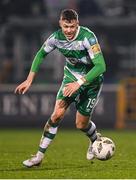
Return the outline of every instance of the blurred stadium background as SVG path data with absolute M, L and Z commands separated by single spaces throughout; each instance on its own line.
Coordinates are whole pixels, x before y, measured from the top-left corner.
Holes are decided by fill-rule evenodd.
M 15 95 L 14 92 L 16 85 L 25 80 L 30 68 L 33 59 L 37 51 L 41 46 L 46 38 L 54 31 L 59 28 L 58 23 L 60 11 L 65 8 L 72 8 L 78 11 L 81 25 L 89 27 L 97 36 L 101 46 L 107 65 L 107 71 L 105 74 L 104 88 L 99 102 L 96 108 L 93 116 L 93 120 L 100 129 L 108 128 L 112 129 L 117 128 L 134 128 L 136 125 L 136 46 L 136 38 L 135 34 L 136 28 L 136 0 L 51 0 L 1 0 L 0 3 L 0 127 L 42 127 L 47 119 L 50 115 L 54 107 L 55 97 L 63 76 L 64 57 L 56 51 L 50 54 L 43 63 L 31 90 L 25 95 Z M 73 105 L 71 106 L 67 113 L 61 126 L 68 127 L 75 127 L 74 121 L 75 117 Z

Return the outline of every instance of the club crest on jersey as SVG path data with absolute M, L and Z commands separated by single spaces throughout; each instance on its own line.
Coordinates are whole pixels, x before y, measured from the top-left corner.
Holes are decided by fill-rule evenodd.
M 76 41 L 74 44 L 74 46 L 78 51 L 79 49 L 80 51 L 81 43 Z
M 93 37 L 89 39 L 90 44 L 93 45 L 97 43 L 97 42 L 96 38 Z

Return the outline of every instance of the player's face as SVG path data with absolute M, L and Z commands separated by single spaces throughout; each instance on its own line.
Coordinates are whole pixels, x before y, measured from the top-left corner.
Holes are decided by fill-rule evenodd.
M 76 20 L 72 20 L 69 22 L 70 21 L 60 19 L 59 23 L 62 30 L 67 39 L 72 40 L 74 37 L 77 31 L 79 24 L 80 23 Z

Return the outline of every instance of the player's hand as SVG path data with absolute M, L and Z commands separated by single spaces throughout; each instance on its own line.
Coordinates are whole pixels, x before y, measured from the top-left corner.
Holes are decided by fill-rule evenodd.
M 80 87 L 80 86 L 77 82 L 74 82 L 66 84 L 63 91 L 63 95 L 66 96 L 70 97 L 71 95 L 77 91 Z
M 28 80 L 25 80 L 24 82 L 17 86 L 14 92 L 20 94 L 24 94 L 30 87 L 32 82 Z

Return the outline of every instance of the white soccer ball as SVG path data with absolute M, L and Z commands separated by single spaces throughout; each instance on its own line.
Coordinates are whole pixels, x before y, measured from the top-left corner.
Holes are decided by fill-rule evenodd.
M 109 159 L 114 155 L 115 151 L 115 145 L 113 141 L 114 140 L 109 139 L 111 138 L 103 137 L 101 137 L 96 140 L 95 141 L 92 145 L 92 150 L 96 158 L 100 160 L 107 160 Z

